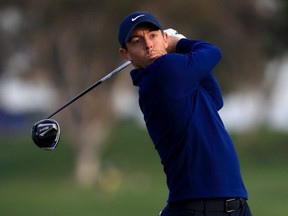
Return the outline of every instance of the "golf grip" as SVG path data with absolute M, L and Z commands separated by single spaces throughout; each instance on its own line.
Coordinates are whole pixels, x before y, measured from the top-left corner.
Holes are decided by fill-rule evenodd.
M 102 78 L 86 89 L 66 103 L 59 108 L 54 112 L 48 116 L 47 115 L 47 119 L 51 118 L 53 116 L 71 104 L 90 91 L 102 83 L 116 74 L 131 64 L 131 62 L 129 61 L 127 61 Z

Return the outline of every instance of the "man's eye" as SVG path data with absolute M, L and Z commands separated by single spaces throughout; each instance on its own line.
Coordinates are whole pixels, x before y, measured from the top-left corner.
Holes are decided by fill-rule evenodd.
M 157 37 L 157 34 L 151 34 L 151 36 L 149 37 L 153 38 Z
M 140 42 L 140 40 L 138 39 L 133 39 L 132 41 L 131 39 L 131 44 L 134 45 L 141 43 Z

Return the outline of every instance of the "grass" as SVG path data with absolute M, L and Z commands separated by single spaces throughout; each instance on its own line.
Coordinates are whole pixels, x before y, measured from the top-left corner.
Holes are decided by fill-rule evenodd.
M 0 138 L 1 149 L 0 154 L 0 215 L 27 216 L 41 215 L 46 216 L 77 216 L 89 216 L 93 215 L 106 216 L 116 215 L 121 216 L 139 216 L 156 215 L 165 204 L 167 197 L 167 191 L 165 183 L 165 177 L 156 152 L 145 130 L 141 130 L 131 123 L 122 123 L 107 141 L 105 149 L 102 154 L 104 173 L 99 185 L 89 189 L 80 187 L 75 182 L 73 178 L 74 153 L 63 139 L 55 151 L 49 152 L 41 150 L 33 145 L 29 137 L 21 136 Z M 232 135 L 235 143 L 240 160 L 243 177 L 250 196 L 249 203 L 253 215 L 270 216 L 282 216 L 287 215 L 288 207 L 287 185 L 288 179 L 287 165 L 288 161 L 287 155 L 288 147 L 286 142 L 288 135 L 284 133 L 277 133 L 269 131 L 261 130 L 255 133 L 247 135 Z
M 271 131 L 262 129 L 253 133 L 244 135 L 237 135 L 233 137 L 241 163 L 243 177 L 247 187 L 250 199 L 249 200 L 249 204 L 252 211 L 253 215 L 272 216 L 282 216 L 287 215 L 288 207 L 287 205 L 288 201 L 287 193 L 288 194 L 287 184 L 288 180 L 288 174 L 287 170 L 288 160 L 287 156 L 288 150 L 288 134 L 286 133 Z

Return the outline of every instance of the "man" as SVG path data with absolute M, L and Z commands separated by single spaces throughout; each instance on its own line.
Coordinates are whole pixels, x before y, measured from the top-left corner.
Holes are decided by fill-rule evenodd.
M 161 159 L 166 176 L 169 193 L 168 204 L 159 215 L 168 216 L 196 215 L 251 215 L 247 202 L 247 193 L 241 177 L 238 159 L 232 142 L 218 114 L 223 105 L 221 93 L 215 78 L 211 72 L 221 58 L 221 53 L 217 47 L 204 41 L 189 40 L 170 31 L 170 36 L 163 30 L 157 19 L 148 13 L 139 11 L 129 14 L 121 23 L 118 34 L 118 39 L 121 45 L 120 52 L 121 56 L 131 61 L 135 68 L 130 72 L 134 85 L 139 87 L 139 104 L 144 117 L 149 134 Z

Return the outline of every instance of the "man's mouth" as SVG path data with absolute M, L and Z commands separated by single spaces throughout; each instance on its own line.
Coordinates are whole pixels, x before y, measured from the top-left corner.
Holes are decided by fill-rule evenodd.
M 148 58 L 152 58 L 152 59 L 158 56 L 156 52 L 152 51 L 150 51 L 147 55 Z

